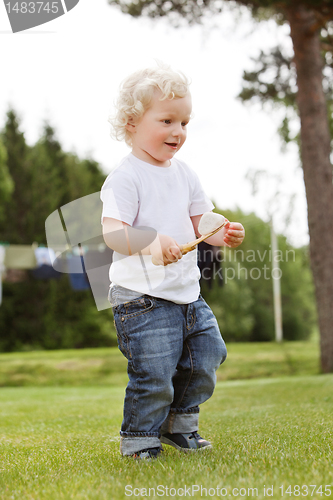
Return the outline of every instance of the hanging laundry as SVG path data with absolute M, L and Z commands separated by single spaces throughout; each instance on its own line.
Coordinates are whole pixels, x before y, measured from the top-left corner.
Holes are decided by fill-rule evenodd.
M 31 269 L 35 268 L 37 263 L 35 254 L 34 249 L 31 245 L 10 245 L 6 246 L 5 259 L 4 264 L 7 269 Z
M 72 287 L 72 289 L 77 291 L 82 290 L 86 290 L 90 288 L 89 282 L 84 268 L 83 261 L 83 257 L 80 255 L 67 254 L 67 263 L 70 283 Z
M 36 247 L 35 250 L 35 255 L 37 263 L 37 267 L 31 271 L 32 276 L 37 279 L 58 279 L 61 277 L 61 273 L 57 271 L 53 268 L 52 263 L 55 259 L 55 254 L 54 250 L 49 248 L 43 247 Z

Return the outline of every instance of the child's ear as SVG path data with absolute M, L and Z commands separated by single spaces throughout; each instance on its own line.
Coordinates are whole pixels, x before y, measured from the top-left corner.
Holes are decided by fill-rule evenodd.
M 125 126 L 126 130 L 132 133 L 135 132 L 135 120 L 133 116 L 130 116 L 126 125 Z

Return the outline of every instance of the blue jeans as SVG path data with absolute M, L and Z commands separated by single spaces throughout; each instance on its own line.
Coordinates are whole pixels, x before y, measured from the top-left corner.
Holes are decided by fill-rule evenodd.
M 160 447 L 160 432 L 187 433 L 198 430 L 199 405 L 208 399 L 213 393 L 216 381 L 216 371 L 220 364 L 226 359 L 227 351 L 219 330 L 215 316 L 202 297 L 190 304 L 179 304 L 146 295 L 113 308 L 119 348 L 128 361 L 128 371 L 129 381 L 126 389 L 123 420 L 121 428 L 121 454 L 130 455 L 145 448 Z

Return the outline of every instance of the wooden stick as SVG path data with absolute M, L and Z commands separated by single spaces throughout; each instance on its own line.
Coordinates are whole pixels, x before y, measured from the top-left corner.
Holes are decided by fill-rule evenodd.
M 224 223 L 220 226 L 211 232 L 205 235 L 203 235 L 199 238 L 193 241 L 180 246 L 181 251 L 183 255 L 184 255 L 193 250 L 194 250 L 197 245 L 208 238 L 212 236 L 222 229 L 229 221 L 226 219 Z
M 194 250 L 197 245 L 201 242 L 212 236 L 222 229 L 229 221 L 226 219 L 224 223 L 220 226 L 211 232 L 202 236 L 191 242 L 189 242 L 183 245 L 179 245 L 181 250 L 183 256 L 184 255 L 193 250 Z M 153 258 L 152 257 L 152 261 L 154 265 L 159 265 L 157 261 Z

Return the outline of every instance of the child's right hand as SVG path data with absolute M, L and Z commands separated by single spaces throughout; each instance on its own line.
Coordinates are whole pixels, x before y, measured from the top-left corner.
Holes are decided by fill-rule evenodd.
M 152 256 L 152 262 L 156 265 L 161 265 L 165 266 L 169 264 L 177 262 L 178 260 L 182 258 L 182 255 L 180 247 L 176 241 L 172 237 L 162 234 L 158 234 L 157 238 L 154 241 L 150 246 L 150 252 Z

